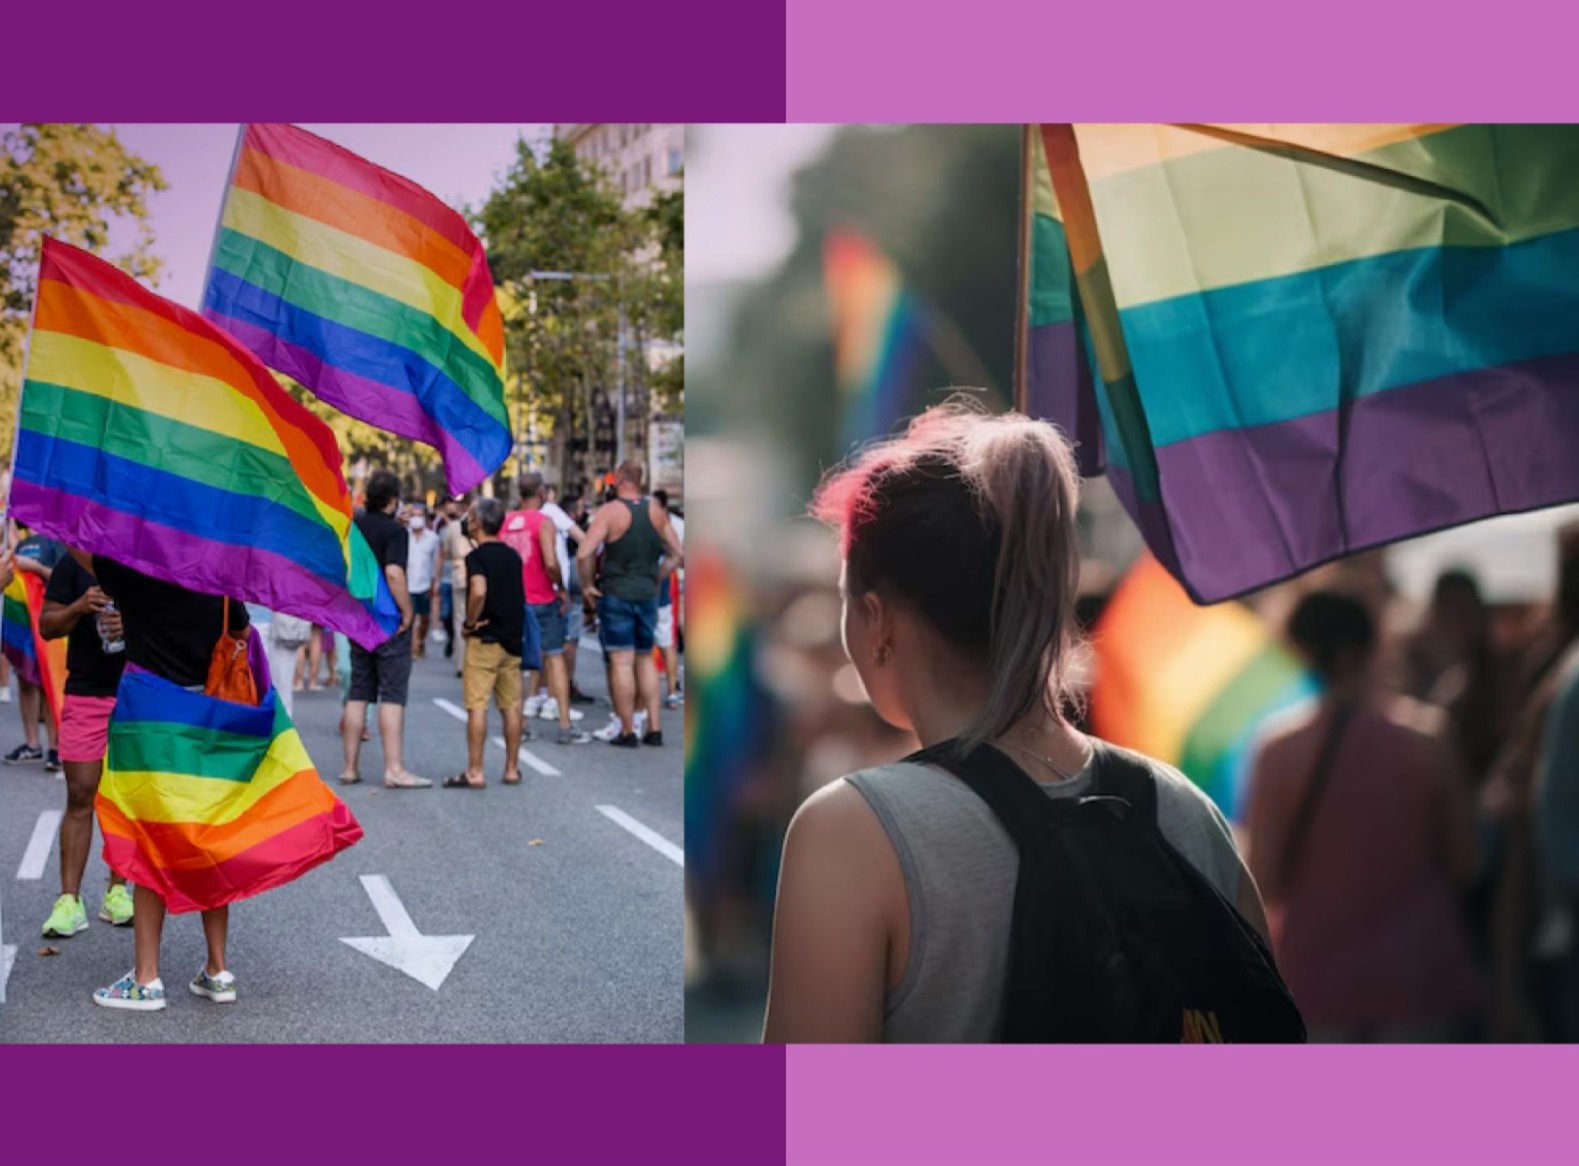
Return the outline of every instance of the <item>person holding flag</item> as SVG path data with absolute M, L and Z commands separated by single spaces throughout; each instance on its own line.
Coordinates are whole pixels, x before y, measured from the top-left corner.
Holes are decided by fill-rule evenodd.
M 39 622 L 41 635 L 49 641 L 67 637 L 67 667 L 59 744 L 67 790 L 67 805 L 59 830 L 61 892 L 43 929 L 44 938 L 67 938 L 89 927 L 80 891 L 93 836 L 93 809 L 102 774 L 110 720 L 126 658 L 121 616 L 90 573 L 68 554 L 52 573 Z M 100 920 L 119 927 L 133 922 L 134 904 L 124 876 L 113 872 L 98 915 Z
M 9 633 L 4 636 L 4 651 L 17 677 L 18 700 L 25 741 L 4 756 L 4 763 L 13 765 L 42 760 L 48 773 L 61 770 L 56 741 L 56 726 L 45 694 L 48 683 L 45 673 L 48 664 L 40 661 L 37 649 L 37 613 L 23 575 L 32 576 L 45 586 L 66 551 L 60 543 L 21 527 L 12 532 L 15 570 L 20 573 L 10 585 L 12 592 L 6 605 L 5 620 Z M 45 724 L 47 736 L 44 749 L 40 747 L 39 723 Z M 27 535 L 18 542 L 15 535 L 25 531 Z

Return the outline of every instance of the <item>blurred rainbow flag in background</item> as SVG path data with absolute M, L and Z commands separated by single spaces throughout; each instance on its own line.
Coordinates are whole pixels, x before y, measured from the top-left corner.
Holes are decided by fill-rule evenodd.
M 1579 154 L 1579 125 L 1044 125 L 1030 135 L 1031 215 L 1026 406 L 1080 440 L 1083 473 L 1105 472 L 1157 558 L 1200 603 L 1240 595 L 1350 553 L 1485 517 L 1579 499 Z
M 1173 764 L 1201 787 L 1230 819 L 1238 816 L 1255 737 L 1269 717 L 1317 694 L 1317 686 L 1254 613 L 1237 602 L 1197 607 L 1173 578 L 1150 555 L 1144 555 L 1128 573 L 1108 603 L 1092 637 L 1097 671 L 1091 698 L 1092 727 L 1097 736 Z
M 294 378 L 332 406 L 378 428 L 434 446 L 443 456 L 450 493 L 461 494 L 479 484 L 510 455 L 512 440 L 503 397 L 503 325 L 484 248 L 459 213 L 417 185 L 319 137 L 290 125 L 245 125 L 228 187 L 203 306 L 204 314 L 236 337 L 269 366 Z
M 927 322 L 920 307 L 905 286 L 897 266 L 863 235 L 847 229 L 830 232 L 824 243 L 825 284 L 831 310 L 838 382 L 842 401 L 841 443 L 843 448 L 889 433 L 897 422 L 914 408 L 912 378 L 925 341 Z
M 721 847 L 733 827 L 729 817 L 732 803 L 769 739 L 771 705 L 755 673 L 755 636 L 745 586 L 718 550 L 703 547 L 688 560 L 686 581 L 688 681 L 685 727 L 684 776 L 686 859 L 687 877 L 706 883 L 714 874 Z

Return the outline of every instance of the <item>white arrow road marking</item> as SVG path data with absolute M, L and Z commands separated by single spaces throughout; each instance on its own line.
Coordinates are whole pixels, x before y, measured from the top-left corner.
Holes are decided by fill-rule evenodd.
M 46 810 L 40 814 L 18 869 L 16 877 L 20 880 L 40 880 L 43 875 L 63 818 L 63 810 Z
M 412 977 L 435 991 L 439 989 L 475 936 L 424 936 L 420 934 L 386 877 L 381 875 L 362 875 L 360 880 L 389 935 L 385 937 L 342 938 L 342 942 Z
M 523 746 L 518 753 L 520 761 L 541 774 L 552 777 L 562 775 L 559 770 L 537 756 Z M 434 698 L 434 703 L 455 718 L 464 722 L 468 719 L 468 715 L 464 709 L 443 698 Z M 491 738 L 492 743 L 501 748 L 506 747 L 502 737 L 495 736 Z
M 684 852 L 681 848 L 616 807 L 609 805 L 597 805 L 596 810 L 675 863 L 683 867 L 684 863 Z

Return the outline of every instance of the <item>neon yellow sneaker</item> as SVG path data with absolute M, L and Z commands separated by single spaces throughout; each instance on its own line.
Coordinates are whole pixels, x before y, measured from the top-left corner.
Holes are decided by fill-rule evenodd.
M 81 897 L 63 893 L 57 899 L 50 915 L 41 932 L 45 938 L 64 938 L 72 936 L 87 929 L 89 925 Z
M 120 927 L 132 925 L 134 912 L 133 899 L 125 884 L 115 884 L 110 887 L 106 893 L 98 916 L 101 921 Z

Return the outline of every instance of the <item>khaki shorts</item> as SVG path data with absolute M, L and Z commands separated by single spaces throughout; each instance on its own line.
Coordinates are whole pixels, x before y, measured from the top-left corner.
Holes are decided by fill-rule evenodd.
M 523 701 L 523 686 L 520 657 L 509 654 L 502 645 L 473 639 L 467 646 L 463 671 L 464 704 L 467 711 L 486 710 L 491 695 L 500 709 L 520 708 Z

